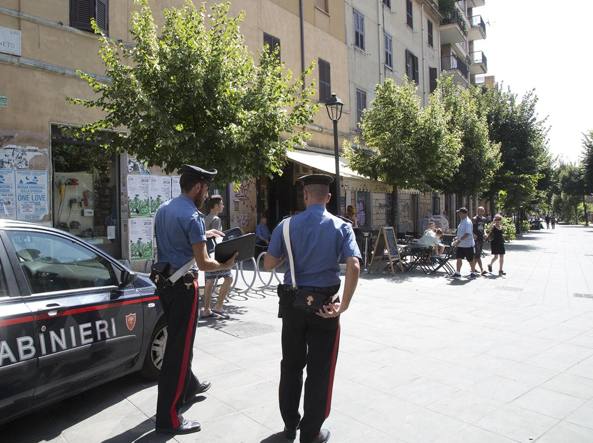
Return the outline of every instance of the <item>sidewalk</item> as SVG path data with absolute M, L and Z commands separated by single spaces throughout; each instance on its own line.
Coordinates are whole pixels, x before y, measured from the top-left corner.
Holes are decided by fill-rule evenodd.
M 396 442 L 593 442 L 593 228 L 559 226 L 556 230 L 533 232 L 507 246 L 506 277 L 494 276 L 457 280 L 417 273 L 390 276 L 364 275 L 349 311 L 342 317 L 342 333 L 331 414 L 325 425 L 332 431 L 332 443 Z M 214 385 L 201 402 L 194 404 L 184 415 L 202 422 L 203 430 L 196 434 L 176 437 L 177 441 L 248 443 L 285 442 L 273 435 L 284 428 L 277 407 L 280 352 L 280 320 L 276 318 L 277 298 L 271 290 L 233 296 L 229 308 L 231 319 L 200 321 L 193 364 L 200 378 L 210 380 Z M 1 440 L 9 442 L 28 441 L 93 442 L 168 441 L 153 431 L 157 390 L 134 374 L 21 419 L 0 429 Z M 470 272 L 466 263 L 461 273 Z

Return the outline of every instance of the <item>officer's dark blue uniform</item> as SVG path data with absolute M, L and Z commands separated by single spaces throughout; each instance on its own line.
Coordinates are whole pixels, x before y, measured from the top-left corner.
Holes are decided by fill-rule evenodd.
M 159 379 L 156 424 L 157 430 L 172 432 L 182 432 L 186 426 L 189 430 L 188 422 L 184 423 L 178 409 L 186 402 L 191 400 L 196 394 L 208 388 L 210 384 L 200 384 L 191 370 L 192 351 L 198 316 L 198 299 L 197 272 L 195 265 L 191 271 L 172 285 L 157 290 L 167 320 L 168 330 L 166 348 Z M 168 274 L 172 274 L 194 258 L 192 245 L 206 241 L 204 221 L 193 200 L 183 194 L 162 204 L 157 211 L 155 218 L 155 231 L 159 263 L 170 263 Z M 184 166 L 182 174 L 195 174 L 205 181 L 210 181 L 215 175 L 217 171 L 206 171 L 196 167 Z M 198 422 L 193 422 L 193 431 L 199 430 Z
M 339 318 L 325 318 L 298 310 L 291 306 L 283 306 L 279 312 L 283 322 L 281 376 L 279 392 L 280 410 L 289 436 L 299 425 L 301 442 L 314 441 L 330 411 L 334 373 L 337 357 L 340 333 Z M 361 256 L 351 225 L 329 213 L 322 204 L 308 205 L 306 210 L 290 219 L 290 236 L 295 266 L 296 282 L 299 288 L 323 293 L 329 296 L 336 294 L 340 287 L 339 264 L 348 258 Z M 276 258 L 287 257 L 282 231 L 283 221 L 273 231 L 267 253 Z M 305 386 L 304 413 L 302 420 L 298 411 L 303 381 L 303 369 L 307 365 L 307 378 Z M 286 272 L 284 283 L 291 284 L 291 274 Z M 321 177 L 321 185 L 330 183 Z M 309 179 L 311 184 L 316 184 L 315 177 Z

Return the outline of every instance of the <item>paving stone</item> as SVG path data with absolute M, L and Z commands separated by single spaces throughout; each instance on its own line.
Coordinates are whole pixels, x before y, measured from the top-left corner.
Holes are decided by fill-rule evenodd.
M 589 401 L 571 414 L 566 418 L 568 422 L 586 427 L 593 429 L 593 401 Z
M 584 402 L 584 400 L 565 394 L 555 392 L 541 388 L 535 388 L 517 399 L 511 404 L 513 405 L 555 418 L 562 419 L 581 406 Z
M 593 379 L 572 375 L 568 373 L 562 373 L 541 385 L 541 387 L 549 390 L 566 394 L 585 400 L 593 399 Z
M 537 441 L 540 443 L 556 443 L 560 442 L 579 443 L 589 443 L 593 441 L 593 429 L 579 426 L 571 423 L 561 422 L 549 431 L 539 439 Z
M 554 426 L 559 420 L 514 406 L 510 405 L 506 405 L 489 414 L 477 422 L 476 426 L 511 439 L 522 442 L 527 442 L 535 440 Z

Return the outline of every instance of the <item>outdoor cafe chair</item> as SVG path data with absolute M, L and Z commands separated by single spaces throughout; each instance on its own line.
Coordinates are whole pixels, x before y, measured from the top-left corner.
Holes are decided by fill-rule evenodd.
M 449 276 L 455 274 L 455 270 L 449 261 L 455 257 L 455 253 L 457 248 L 452 246 L 447 246 L 445 252 L 441 255 L 435 255 L 433 258 L 435 262 L 435 265 L 431 271 L 431 273 L 435 273 L 441 268 L 445 270 Z

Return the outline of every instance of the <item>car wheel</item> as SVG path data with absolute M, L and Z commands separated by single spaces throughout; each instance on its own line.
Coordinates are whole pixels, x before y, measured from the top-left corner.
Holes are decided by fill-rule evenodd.
M 143 367 L 141 373 L 143 376 L 151 380 L 157 380 L 160 372 L 165 352 L 167 337 L 167 325 L 164 318 L 161 318 L 157 323 L 153 331 Z

